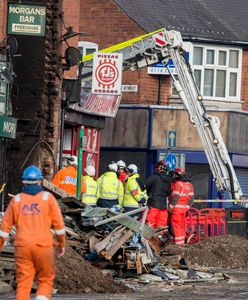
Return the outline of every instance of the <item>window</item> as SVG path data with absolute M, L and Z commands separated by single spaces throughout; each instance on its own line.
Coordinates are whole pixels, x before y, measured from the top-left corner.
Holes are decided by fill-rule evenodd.
M 98 51 L 98 44 L 91 42 L 82 41 L 78 42 L 78 47 L 83 57 L 87 55 L 96 52 L 94 51 Z M 82 75 L 83 74 L 90 72 L 92 70 L 92 66 L 88 67 L 83 67 L 82 71 Z M 87 89 L 86 87 L 85 89 Z
M 240 96 L 241 68 L 242 66 L 242 49 L 238 48 L 218 47 L 201 45 L 193 46 L 193 58 L 192 58 L 194 74 L 197 84 L 202 94 L 205 99 L 212 100 L 227 100 L 240 101 Z
M 98 51 L 98 44 L 91 42 L 82 41 L 78 42 L 78 47 L 83 57 L 84 56 L 90 54 L 96 51 Z

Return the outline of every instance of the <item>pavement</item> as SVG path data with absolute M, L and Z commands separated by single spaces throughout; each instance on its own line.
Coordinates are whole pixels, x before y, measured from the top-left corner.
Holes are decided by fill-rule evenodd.
M 216 282 L 205 282 L 177 284 L 172 284 L 165 281 L 157 283 L 141 284 L 143 285 L 136 286 L 136 292 L 131 294 L 58 294 L 53 296 L 52 299 L 57 300 L 134 300 L 148 300 L 152 299 L 157 300 L 184 300 L 188 299 L 193 300 L 199 300 L 203 299 L 210 300 L 218 300 L 222 299 L 227 300 L 248 299 L 248 271 L 243 271 L 239 270 L 233 271 L 225 270 L 221 270 L 221 272 L 225 273 L 227 278 L 228 279 Z M 11 295 L 7 295 L 3 296 L 0 296 L 0 300 L 13 300 L 16 298 Z M 30 300 L 34 300 L 33 296 Z

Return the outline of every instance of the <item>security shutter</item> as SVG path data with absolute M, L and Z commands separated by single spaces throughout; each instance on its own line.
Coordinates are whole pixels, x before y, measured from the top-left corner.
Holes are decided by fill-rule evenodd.
M 243 193 L 248 199 L 248 169 L 235 169 L 236 173 L 237 176 Z
M 248 200 L 248 169 L 238 168 L 236 168 L 235 171 L 240 185 L 243 193 L 246 197 Z M 234 205 L 231 203 L 223 203 L 223 207 L 230 207 Z M 230 199 L 230 194 L 226 192 L 224 195 L 224 199 Z

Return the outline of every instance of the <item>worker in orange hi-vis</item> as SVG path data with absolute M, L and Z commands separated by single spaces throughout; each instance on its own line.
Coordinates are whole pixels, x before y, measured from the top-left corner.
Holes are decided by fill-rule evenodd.
M 41 183 L 42 175 L 40 169 L 35 166 L 31 166 L 25 169 L 22 177 L 24 185 L 23 191 L 15 196 L 9 204 L 0 227 L 0 252 L 11 230 L 12 226 L 16 226 L 15 245 L 16 275 L 17 287 L 16 300 L 26 300 L 30 299 L 30 294 L 35 274 L 37 275 L 37 283 L 38 285 L 35 300 L 50 300 L 53 287 L 53 281 L 55 276 L 54 259 L 54 240 L 51 228 L 54 230 L 57 241 L 57 251 L 59 256 L 63 256 L 65 251 L 65 228 L 61 211 L 54 196 L 48 192 L 42 190 Z
M 56 173 L 52 181 L 53 185 L 54 184 L 68 193 L 73 196 L 76 196 L 77 188 L 77 169 L 78 161 L 77 156 L 71 156 L 68 160 L 68 165 L 67 167 L 60 170 Z M 81 193 L 83 193 L 86 191 L 86 187 L 82 176 L 81 187 Z

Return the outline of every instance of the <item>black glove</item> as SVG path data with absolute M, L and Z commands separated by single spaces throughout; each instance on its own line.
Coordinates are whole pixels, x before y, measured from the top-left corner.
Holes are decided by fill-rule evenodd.
M 146 203 L 146 199 L 144 198 L 142 198 L 138 203 L 142 205 L 144 205 Z

